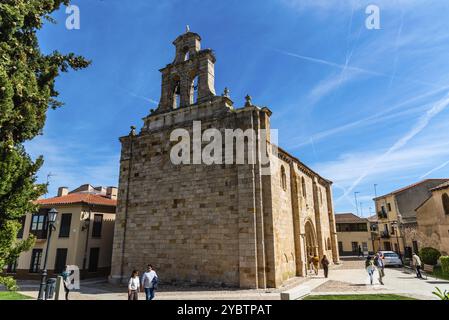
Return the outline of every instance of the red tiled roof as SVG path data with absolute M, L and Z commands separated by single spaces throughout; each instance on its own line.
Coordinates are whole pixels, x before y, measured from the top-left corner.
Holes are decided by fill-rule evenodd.
M 365 218 L 361 218 L 357 216 L 352 213 L 342 213 L 340 214 L 335 214 L 335 217 L 336 223 L 365 223 L 369 221 Z
M 80 203 L 101 205 L 110 206 L 117 206 L 117 200 L 112 199 L 99 195 L 84 193 L 75 193 L 59 197 L 55 197 L 46 199 L 41 199 L 36 201 L 36 204 L 43 205 L 71 204 Z
M 440 180 L 443 183 L 449 180 L 449 179 L 445 178 L 443 179 L 426 179 L 421 181 L 407 186 L 394 191 L 387 194 L 373 199 L 374 200 L 386 197 L 387 196 L 394 195 L 407 190 L 414 187 L 429 181 L 436 181 Z

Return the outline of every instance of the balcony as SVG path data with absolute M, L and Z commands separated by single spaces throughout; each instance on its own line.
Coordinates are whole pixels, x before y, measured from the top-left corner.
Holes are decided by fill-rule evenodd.
M 389 239 L 390 237 L 390 235 L 388 231 L 382 231 L 380 235 L 381 238 L 385 239 Z
M 378 219 L 386 219 L 388 218 L 387 213 L 386 211 L 378 211 L 377 213 Z

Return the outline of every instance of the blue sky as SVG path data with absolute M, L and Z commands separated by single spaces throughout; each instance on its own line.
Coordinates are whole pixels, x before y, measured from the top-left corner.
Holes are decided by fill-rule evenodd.
M 160 93 L 160 68 L 171 62 L 174 56 L 173 40 L 184 31 L 186 25 L 202 36 L 202 47 L 214 49 L 217 58 L 215 80 L 217 95 L 229 86 L 235 106 L 243 106 L 245 94 L 251 94 L 256 105 L 267 106 L 273 111 L 272 127 L 279 129 L 279 144 L 325 177 L 334 181 L 334 201 L 337 212 L 355 212 L 354 191 L 361 192 L 358 196 L 365 217 L 373 207 L 374 183 L 379 195 L 425 178 L 449 176 L 449 62 L 449 1 L 393 0 L 365 1 L 315 0 L 225 1 L 76 0 L 71 2 L 81 9 L 81 30 L 66 30 L 65 25 L 65 8 L 53 16 L 60 22 L 55 25 L 47 24 L 39 34 L 42 51 L 75 52 L 93 60 L 92 66 L 85 70 L 62 75 L 57 81 L 60 98 L 67 105 L 55 111 L 50 110 L 43 135 L 26 144 L 33 157 L 43 153 L 46 162 L 38 175 L 41 182 L 51 173 L 48 197 L 54 195 L 59 186 L 75 187 L 84 183 L 99 185 L 117 185 L 120 148 L 118 137 L 128 134 L 130 125 L 142 126 L 142 118 L 157 105 Z M 379 6 L 381 30 L 368 30 L 365 26 L 365 8 L 372 3 Z

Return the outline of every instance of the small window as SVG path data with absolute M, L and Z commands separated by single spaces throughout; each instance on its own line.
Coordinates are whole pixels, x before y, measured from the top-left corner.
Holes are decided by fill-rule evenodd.
M 7 266 L 7 270 L 6 272 L 10 274 L 16 273 L 17 272 L 16 268 L 17 270 L 17 259 L 15 260 L 11 263 L 10 262 Z
M 445 215 L 449 215 L 449 195 L 446 193 L 445 192 L 442 196 L 443 210 L 444 208 Z
M 69 213 L 67 214 L 62 214 L 61 217 L 60 228 L 59 237 L 62 238 L 68 238 L 70 235 L 70 231 L 72 215 L 73 214 Z
M 388 202 L 387 207 L 389 212 L 393 211 L 392 210 L 391 204 L 389 203 Z
M 286 190 L 287 188 L 286 175 L 284 166 L 281 166 L 281 186 L 283 190 Z
M 97 238 L 101 237 L 102 227 L 103 215 L 101 214 L 95 214 L 94 217 L 94 219 L 92 233 L 92 237 L 96 237 Z
M 302 187 L 303 197 L 306 198 L 307 193 L 305 181 L 304 177 L 302 177 L 301 180 Z

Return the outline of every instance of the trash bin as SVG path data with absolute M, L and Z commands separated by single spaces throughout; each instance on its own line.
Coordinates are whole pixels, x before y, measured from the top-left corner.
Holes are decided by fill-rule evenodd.
M 46 283 L 45 294 L 45 298 L 46 300 L 50 300 L 53 299 L 54 294 L 56 285 L 56 278 L 49 278 Z

